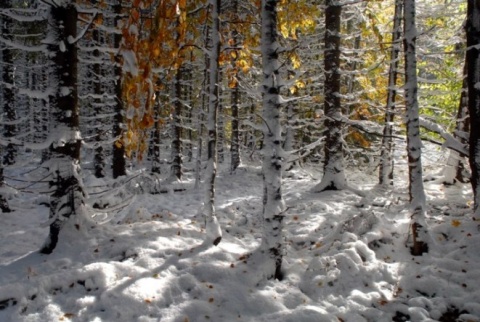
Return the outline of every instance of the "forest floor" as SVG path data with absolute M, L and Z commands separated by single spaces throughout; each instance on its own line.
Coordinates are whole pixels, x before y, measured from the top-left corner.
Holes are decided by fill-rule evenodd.
M 123 201 L 124 205 L 111 212 L 97 212 L 94 218 L 100 223 L 75 236 L 65 236 L 52 255 L 40 255 L 38 251 L 47 236 L 48 208 L 41 203 L 46 199 L 19 192 L 9 199 L 14 212 L 0 214 L 0 321 L 176 321 L 180 322 L 213 321 L 341 321 L 346 322 L 377 321 L 480 321 L 480 219 L 472 216 L 472 198 L 469 184 L 458 184 L 446 187 L 436 177 L 445 161 L 445 152 L 431 146 L 425 158 L 425 187 L 428 199 L 427 221 L 431 239 L 428 253 L 415 257 L 410 254 L 408 194 L 406 160 L 397 161 L 395 185 L 390 190 L 377 187 L 377 172 L 366 167 L 347 171 L 351 190 L 314 193 L 310 191 L 321 177 L 321 170 L 310 164 L 286 172 L 283 191 L 287 206 L 284 231 L 286 246 L 284 257 L 284 277 L 282 281 L 264 280 L 250 264 L 248 254 L 258 248 L 261 236 L 262 183 L 260 163 L 246 163 L 233 175 L 221 166 L 217 180 L 217 214 L 223 229 L 223 239 L 217 247 L 202 245 L 205 234 L 200 210 L 204 192 L 195 188 L 189 172 L 184 181 L 159 194 L 137 193 L 127 198 L 125 191 L 109 197 L 101 191 L 106 181 L 86 177 L 85 184 L 90 193 L 89 202 L 111 206 Z M 141 183 L 135 189 L 142 190 Z

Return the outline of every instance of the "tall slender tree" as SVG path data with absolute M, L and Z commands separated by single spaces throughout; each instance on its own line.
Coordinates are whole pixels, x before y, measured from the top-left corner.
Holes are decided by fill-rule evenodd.
M 4 98 L 3 110 L 4 118 L 6 122 L 4 126 L 4 135 L 7 139 L 15 137 L 16 127 L 15 122 L 16 118 L 15 97 L 15 79 L 14 56 L 14 50 L 7 44 L 2 50 L 3 66 L 2 70 L 3 88 L 3 100 Z M 6 40 L 11 42 L 13 39 L 14 28 L 13 19 L 8 15 L 2 15 L 1 20 L 2 25 L 1 26 L 2 37 Z M 15 163 L 16 148 L 12 142 L 9 142 L 4 150 L 3 163 L 7 165 L 11 165 Z M 11 8 L 12 4 L 11 0 L 5 0 L 0 6 L 0 8 Z
M 314 187 L 314 191 L 319 192 L 326 190 L 340 190 L 345 188 L 347 184 L 344 171 L 343 156 L 344 151 L 343 147 L 342 130 L 342 114 L 340 92 L 340 71 L 341 15 L 342 7 L 339 1 L 333 0 L 327 0 L 325 11 L 325 49 L 324 58 L 325 78 L 324 95 L 325 133 L 326 138 L 324 149 L 325 158 L 323 178 L 319 184 Z
M 207 128 L 208 132 L 207 151 L 207 165 L 205 178 L 206 190 L 204 205 L 206 220 L 207 242 L 212 242 L 215 246 L 220 243 L 222 236 L 222 231 L 215 212 L 215 186 L 217 166 L 217 115 L 220 97 L 219 96 L 219 75 L 220 39 L 220 20 L 219 16 L 221 11 L 221 0 L 210 0 L 212 21 L 211 36 L 212 45 L 209 51 L 210 56 L 209 63 L 210 72 L 209 83 L 209 96 L 208 105 Z
M 282 265 L 284 248 L 283 233 L 283 224 L 285 205 L 282 193 L 283 152 L 282 145 L 282 129 L 280 121 L 281 111 L 280 91 L 282 84 L 280 76 L 279 49 L 277 23 L 277 12 L 278 0 L 262 0 L 261 15 L 261 44 L 263 79 L 262 87 L 263 101 L 263 108 L 262 117 L 264 122 L 263 161 L 262 169 L 263 173 L 263 235 L 261 249 L 265 254 L 267 264 L 265 274 L 266 278 L 282 279 Z
M 480 127 L 480 0 L 468 0 L 467 5 L 467 20 L 466 24 L 467 42 L 467 60 L 468 76 L 467 80 L 468 86 L 468 105 L 470 116 L 470 136 L 469 141 L 470 147 L 469 156 L 472 173 L 471 178 L 471 183 L 474 195 L 474 211 L 476 215 L 480 215 L 480 131 L 478 130 Z
M 417 76 L 416 43 L 417 32 L 415 21 L 416 11 L 415 0 L 404 0 L 404 35 L 405 69 L 405 101 L 407 112 L 406 118 L 407 136 L 407 146 L 409 177 L 409 194 L 411 207 L 413 212 L 412 217 L 412 234 L 413 240 L 412 255 L 421 255 L 428 249 L 425 219 L 425 208 L 426 198 L 423 184 L 422 169 L 421 148 L 422 144 L 420 136 L 419 125 L 418 85 Z
M 234 81 L 231 87 L 231 95 L 230 99 L 232 116 L 231 127 L 230 164 L 230 171 L 233 173 L 237 169 L 241 162 L 240 151 L 240 138 L 239 115 L 240 90 L 239 83 L 239 75 L 238 68 L 234 68 Z M 231 54 L 232 60 L 232 66 L 236 66 L 239 55 L 238 48 L 240 45 L 240 34 L 235 25 L 231 32 L 231 36 L 233 49 L 233 54 Z M 238 18 L 239 8 L 239 0 L 233 0 L 232 7 L 233 17 Z
M 126 171 L 125 148 L 124 144 L 120 144 L 120 139 L 123 131 L 122 127 L 124 126 L 124 111 L 122 77 L 123 79 L 122 68 L 122 57 L 120 51 L 122 40 L 122 35 L 118 29 L 114 36 L 114 48 L 118 50 L 117 54 L 115 56 L 115 65 L 114 69 L 115 81 L 115 92 L 116 100 L 114 121 L 113 128 L 113 135 L 117 140 L 113 146 L 112 166 L 113 178 L 126 175 Z M 116 2 L 113 6 L 113 10 L 115 15 L 114 22 L 114 27 L 120 29 L 120 24 L 123 18 L 122 16 L 123 12 L 122 0 L 116 0 Z
M 383 133 L 379 177 L 379 183 L 385 185 L 393 185 L 393 177 L 394 163 L 393 152 L 394 148 L 393 137 L 393 132 L 396 106 L 397 84 L 399 59 L 399 55 L 401 47 L 401 26 L 403 5 L 402 0 L 395 0 L 395 4 L 392 35 L 392 45 L 390 53 L 390 59 L 388 77 L 388 84 L 387 101 L 385 111 L 385 121 Z
M 59 2 L 53 1 L 45 1 L 49 6 L 49 23 L 50 29 L 48 37 L 48 47 L 52 61 L 50 66 L 52 74 L 52 84 L 53 90 L 50 99 L 52 111 L 52 129 L 50 135 L 53 139 L 51 147 L 51 158 L 49 162 L 52 178 L 50 184 L 53 189 L 50 204 L 50 229 L 48 237 L 40 252 L 48 254 L 54 250 L 59 240 L 60 233 L 67 224 L 70 228 L 69 233 L 81 228 L 84 202 L 85 197 L 80 174 L 80 158 L 81 138 L 79 128 L 79 117 L 77 87 L 77 9 L 75 1 L 66 1 Z
M 465 134 L 469 132 L 470 124 L 469 124 L 468 101 L 467 65 L 465 62 L 464 66 L 462 86 L 458 109 L 456 119 L 456 124 L 454 133 L 454 137 L 463 144 L 468 145 L 468 139 Z M 459 182 L 465 183 L 469 181 L 469 177 L 466 162 L 466 157 L 460 154 L 459 152 L 452 149 L 449 153 L 446 166 L 444 170 L 444 178 L 443 180 L 444 184 L 449 185 Z

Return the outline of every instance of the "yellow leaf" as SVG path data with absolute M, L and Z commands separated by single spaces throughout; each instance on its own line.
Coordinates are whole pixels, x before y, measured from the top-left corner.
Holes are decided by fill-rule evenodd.
M 452 226 L 455 227 L 459 227 L 461 224 L 459 220 L 452 220 L 451 223 Z

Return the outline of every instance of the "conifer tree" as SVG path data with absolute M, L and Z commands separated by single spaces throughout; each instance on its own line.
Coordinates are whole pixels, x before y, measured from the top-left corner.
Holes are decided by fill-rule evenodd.
M 53 90 L 50 99 L 52 111 L 52 127 L 50 135 L 53 139 L 50 149 L 51 156 L 48 162 L 52 178 L 50 184 L 53 190 L 50 202 L 50 227 L 49 234 L 45 243 L 40 251 L 45 254 L 51 253 L 58 243 L 61 231 L 68 225 L 70 232 L 82 229 L 82 217 L 85 198 L 80 173 L 80 160 L 81 137 L 79 130 L 79 117 L 77 87 L 77 8 L 74 1 L 45 1 L 49 6 L 49 22 L 48 49 L 53 60 L 50 64 Z

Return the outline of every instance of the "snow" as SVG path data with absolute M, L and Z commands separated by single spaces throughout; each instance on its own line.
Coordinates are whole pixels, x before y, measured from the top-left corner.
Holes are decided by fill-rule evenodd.
M 313 163 L 284 173 L 283 191 L 286 207 L 283 224 L 286 249 L 284 256 L 284 279 L 280 281 L 262 279 L 251 257 L 261 244 L 262 181 L 260 164 L 245 160 L 233 175 L 229 173 L 228 164 L 219 164 L 216 194 L 216 211 L 223 233 L 222 242 L 217 246 L 203 244 L 205 237 L 204 219 L 198 211 L 205 193 L 202 189 L 194 189 L 194 174 L 188 171 L 182 183 L 183 191 L 154 194 L 142 193 L 135 195 L 122 208 L 114 206 L 128 199 L 121 185 L 148 187 L 146 177 L 133 172 L 126 178 L 115 182 L 116 190 L 109 195 L 99 194 L 112 179 L 96 179 L 84 169 L 84 184 L 89 193 L 88 205 L 102 201 L 117 211 L 95 210 L 99 224 L 91 226 L 85 238 L 75 239 L 64 236 L 51 256 L 37 253 L 49 231 L 40 225 L 48 220 L 48 208 L 43 205 L 45 197 L 19 192 L 8 198 L 14 212 L 0 214 L 0 321 L 296 321 L 401 321 L 438 321 L 447 311 L 456 313 L 457 321 L 480 321 L 480 287 L 479 219 L 472 215 L 472 197 L 469 185 L 457 184 L 448 187 L 435 180 L 425 182 L 427 201 L 426 217 L 432 238 L 428 253 L 415 257 L 410 254 L 408 194 L 406 181 L 408 175 L 407 160 L 396 157 L 394 188 L 377 186 L 377 170 L 360 171 L 346 166 L 347 181 L 363 192 L 363 197 L 349 190 L 315 193 L 311 191 L 322 175 L 320 167 Z M 425 144 L 424 173 L 429 177 L 441 176 L 440 167 L 448 157 L 436 147 Z M 396 155 L 405 154 L 405 146 L 399 146 Z M 22 167 L 15 176 L 21 178 L 26 169 Z

